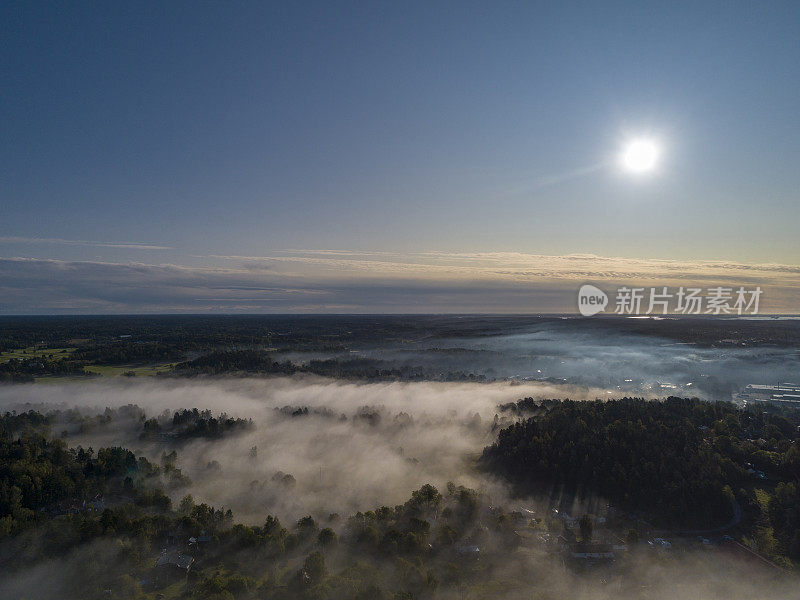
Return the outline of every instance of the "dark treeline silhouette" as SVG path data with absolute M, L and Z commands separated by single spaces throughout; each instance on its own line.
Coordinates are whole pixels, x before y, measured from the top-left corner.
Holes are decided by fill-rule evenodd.
M 132 342 L 128 341 L 109 344 L 104 344 L 86 348 L 80 348 L 71 354 L 73 360 L 85 361 L 90 364 L 103 365 L 113 365 L 153 361 L 164 361 L 181 359 L 184 355 L 184 351 L 170 344 L 165 344 L 158 342 Z
M 52 347 L 111 348 L 116 345 L 151 344 L 183 352 L 240 347 L 273 347 L 279 350 L 343 352 L 354 345 L 384 344 L 437 339 L 490 337 L 505 333 L 528 331 L 541 327 L 571 331 L 579 321 L 582 331 L 641 334 L 701 345 L 729 345 L 731 338 L 749 345 L 773 345 L 791 347 L 800 343 L 800 328 L 792 320 L 769 320 L 751 321 L 699 316 L 660 320 L 619 318 L 612 316 L 580 321 L 545 315 L 475 315 L 468 318 L 443 315 L 190 315 L 154 315 L 150 316 L 66 316 L 0 317 L 0 352 L 34 346 Z
M 210 410 L 199 410 L 195 408 L 190 410 L 184 409 L 174 412 L 172 419 L 168 420 L 153 418 L 146 420 L 143 424 L 143 428 L 140 438 L 145 439 L 166 436 L 171 440 L 178 440 L 194 438 L 219 438 L 226 434 L 250 430 L 255 427 L 252 419 L 235 418 L 223 413 L 216 418 Z
M 175 372 L 187 375 L 195 375 L 199 374 L 214 375 L 228 373 L 273 374 L 292 374 L 297 372 L 297 367 L 289 362 L 280 363 L 274 360 L 272 355 L 264 350 L 250 349 L 228 351 L 222 350 L 209 353 L 189 361 L 183 362 L 175 365 Z
M 484 376 L 461 372 L 431 372 L 420 366 L 389 366 L 381 360 L 369 358 L 359 358 L 312 360 L 304 364 L 296 364 L 286 361 L 280 362 L 275 359 L 273 354 L 264 350 L 250 349 L 241 350 L 222 350 L 209 353 L 192 360 L 176 364 L 172 373 L 186 376 L 201 375 L 246 374 L 266 374 L 289 375 L 297 373 L 306 373 L 328 377 L 366 380 L 371 381 L 390 381 L 394 380 L 411 381 L 435 380 L 444 381 L 485 381 Z

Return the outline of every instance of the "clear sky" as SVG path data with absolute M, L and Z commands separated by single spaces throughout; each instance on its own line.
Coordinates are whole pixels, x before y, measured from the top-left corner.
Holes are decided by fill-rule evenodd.
M 3 2 L 0 13 L 0 312 L 276 311 L 539 310 L 561 306 L 548 300 L 541 264 L 560 277 L 554 258 L 575 254 L 634 261 L 672 261 L 690 270 L 707 261 L 735 262 L 742 270 L 761 263 L 784 265 L 775 272 L 797 274 L 800 255 L 800 2 L 458 2 L 109 2 Z M 538 286 L 538 300 L 486 301 L 493 288 L 470 286 L 490 264 Z M 656 170 L 642 177 L 620 171 L 616 159 L 626 140 L 641 135 L 657 141 L 662 152 Z M 420 253 L 436 253 L 439 267 L 467 260 L 458 291 L 442 297 Z M 588 266 L 573 278 L 600 282 L 609 273 Z M 129 285 L 111 289 L 116 277 Z M 389 287 L 382 300 L 368 300 Z

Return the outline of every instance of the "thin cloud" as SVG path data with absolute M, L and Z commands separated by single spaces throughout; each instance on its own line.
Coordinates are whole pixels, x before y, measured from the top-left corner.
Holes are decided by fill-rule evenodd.
M 384 313 L 537 313 L 574 312 L 577 289 L 584 283 L 593 283 L 610 292 L 621 286 L 666 287 L 761 286 L 764 291 L 761 312 L 797 313 L 800 294 L 800 268 L 790 265 L 747 265 L 738 263 L 674 261 L 602 257 L 591 255 L 552 256 L 509 253 L 462 254 L 430 253 L 395 255 L 392 260 L 361 259 L 346 252 L 341 254 L 250 257 L 226 257 L 231 263 L 197 265 L 129 263 L 22 258 L 0 258 L 0 314 L 87 312 L 99 313 L 218 312 L 343 312 Z
M 590 254 L 544 255 L 504 252 L 465 253 L 430 252 L 386 253 L 321 250 L 281 250 L 265 256 L 215 255 L 209 258 L 246 263 L 293 264 L 319 268 L 319 272 L 334 271 L 340 275 L 365 273 L 369 276 L 400 276 L 412 274 L 416 277 L 453 279 L 478 278 L 523 279 L 541 277 L 572 279 L 596 278 L 601 280 L 622 278 L 672 280 L 700 279 L 725 280 L 739 278 L 746 282 L 776 278 L 791 279 L 800 276 L 800 266 L 770 263 L 764 264 L 747 264 L 728 261 L 687 261 L 599 256 Z
M 57 238 L 40 238 L 9 236 L 0 236 L 0 243 L 13 244 L 46 245 L 58 245 L 79 246 L 98 247 L 119 248 L 141 250 L 173 250 L 174 248 L 166 246 L 129 242 L 110 242 L 79 240 L 73 240 Z

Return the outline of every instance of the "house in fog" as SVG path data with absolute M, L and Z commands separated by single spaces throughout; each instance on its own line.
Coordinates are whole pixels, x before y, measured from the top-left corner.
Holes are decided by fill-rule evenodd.
M 166 585 L 186 577 L 191 569 L 195 559 L 190 555 L 181 553 L 177 550 L 171 551 L 164 550 L 158 558 L 155 565 L 155 579 L 158 584 Z
M 614 560 L 615 556 L 611 544 L 601 543 L 575 543 L 569 545 L 567 552 L 570 559 L 581 561 L 609 561 Z
M 461 556 L 468 558 L 478 558 L 480 554 L 480 548 L 476 545 L 463 545 L 457 547 L 457 553 Z

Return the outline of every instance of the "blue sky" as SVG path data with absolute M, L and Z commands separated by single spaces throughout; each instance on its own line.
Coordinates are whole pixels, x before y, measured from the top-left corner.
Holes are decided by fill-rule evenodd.
M 739 264 L 800 265 L 800 242 L 796 230 L 800 214 L 800 4 L 795 2 L 371 3 L 6 3 L 1 7 L 0 196 L 0 312 L 43 311 L 345 310 L 480 309 L 525 308 L 522 300 L 496 306 L 465 271 L 463 292 L 440 304 L 426 287 L 410 301 L 363 302 L 365 285 L 378 290 L 387 275 L 382 267 L 356 285 L 347 267 L 305 260 L 316 251 L 393 253 L 392 263 L 418 264 L 413 253 L 483 254 L 497 257 L 509 253 L 553 257 L 574 254 L 653 261 L 729 261 Z M 168 298 L 147 296 L 148 277 L 110 304 L 85 268 L 196 269 L 198 282 L 211 281 L 209 273 L 254 272 L 254 258 L 259 258 L 265 287 L 289 289 L 300 276 L 310 289 L 340 289 L 336 302 L 271 303 L 214 305 L 197 301 L 208 289 L 185 297 L 163 280 Z M 663 155 L 656 173 L 636 178 L 620 171 L 614 160 L 626 138 L 643 135 L 658 140 Z M 45 299 L 52 264 L 61 264 L 61 300 Z M 424 276 L 410 267 L 395 291 L 418 289 Z M 285 269 L 287 249 L 305 258 L 303 273 Z M 545 296 L 530 297 L 530 310 L 544 308 L 548 287 L 534 280 Z M 587 280 L 603 279 L 603 273 L 587 272 Z

